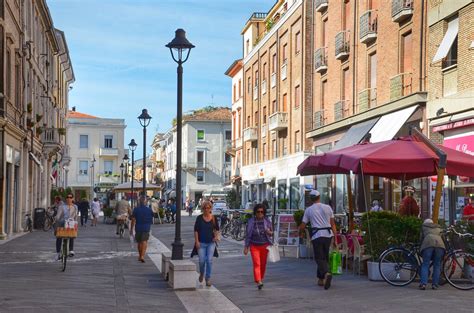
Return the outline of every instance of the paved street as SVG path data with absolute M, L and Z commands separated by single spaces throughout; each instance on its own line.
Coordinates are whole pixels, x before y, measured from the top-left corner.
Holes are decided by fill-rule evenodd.
M 98 228 L 88 227 L 81 229 L 75 248 L 76 256 L 71 260 L 65 273 L 59 271 L 60 264 L 54 260 L 54 238 L 51 232 L 36 231 L 0 245 L 0 312 L 121 312 L 193 312 L 202 311 L 197 304 L 205 299 L 217 303 L 213 298 L 220 296 L 222 304 L 229 300 L 237 307 L 244 312 L 372 312 L 472 312 L 472 292 L 458 291 L 449 286 L 444 286 L 438 291 L 419 291 L 416 284 L 403 288 L 392 287 L 382 282 L 369 282 L 366 277 L 347 274 L 336 277 L 332 288 L 326 291 L 315 285 L 315 266 L 313 261 L 290 258 L 283 258 L 281 262 L 269 265 L 264 289 L 258 292 L 252 280 L 251 259 L 241 254 L 243 243 L 224 240 L 219 247 L 220 257 L 214 260 L 212 281 L 217 290 L 200 286 L 197 292 L 173 292 L 163 280 L 153 262 L 148 258 L 145 264 L 139 263 L 127 237 L 121 240 L 115 237 L 115 225 L 100 224 Z M 170 248 L 174 235 L 174 224 L 153 225 L 153 235 Z M 185 257 L 189 257 L 192 240 L 192 226 L 195 217 L 183 216 L 183 238 L 185 246 Z M 227 303 L 212 309 L 216 312 L 232 310 Z

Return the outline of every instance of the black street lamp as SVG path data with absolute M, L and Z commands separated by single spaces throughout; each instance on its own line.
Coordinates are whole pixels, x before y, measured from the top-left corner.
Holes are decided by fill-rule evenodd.
M 131 171 L 131 206 L 133 210 L 134 187 L 134 151 L 136 150 L 137 144 L 136 144 L 134 139 L 131 139 L 131 141 L 129 144 L 129 148 L 132 152 L 131 165 L 132 166 Z
M 128 172 L 129 158 L 127 154 L 125 154 L 122 160 L 123 160 L 123 163 L 125 166 L 124 181 L 127 182 L 128 180 Z
M 121 176 L 121 183 L 123 183 L 124 169 L 124 164 L 122 163 L 120 164 Z
M 94 172 L 96 159 L 94 154 L 93 157 L 91 161 L 91 203 L 94 197 L 94 187 L 95 181 Z
M 170 50 L 171 55 L 174 61 L 178 64 L 177 71 L 177 146 L 176 185 L 176 201 L 177 209 L 175 229 L 175 238 L 172 244 L 172 260 L 183 260 L 183 244 L 181 240 L 181 211 L 182 205 L 181 184 L 182 168 L 181 163 L 182 141 L 182 77 L 183 71 L 182 64 L 186 62 L 189 56 L 191 49 L 196 47 L 186 39 L 185 31 L 182 29 L 177 29 L 175 33 L 175 37 L 171 42 L 166 45 Z
M 146 197 L 146 129 L 150 122 L 152 118 L 149 114 L 148 115 L 147 109 L 142 109 L 142 112 L 140 116 L 138 116 L 140 123 L 143 128 L 143 196 Z

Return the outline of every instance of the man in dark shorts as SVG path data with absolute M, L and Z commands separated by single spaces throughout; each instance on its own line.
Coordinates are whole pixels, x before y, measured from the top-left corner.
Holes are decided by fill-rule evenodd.
M 130 235 L 133 236 L 133 231 L 135 228 L 135 239 L 138 244 L 139 262 L 145 263 L 145 257 L 147 246 L 147 242 L 149 238 L 150 231 L 151 225 L 153 221 L 153 212 L 150 207 L 146 206 L 146 197 L 141 196 L 139 200 L 139 206 L 133 210 L 130 231 Z

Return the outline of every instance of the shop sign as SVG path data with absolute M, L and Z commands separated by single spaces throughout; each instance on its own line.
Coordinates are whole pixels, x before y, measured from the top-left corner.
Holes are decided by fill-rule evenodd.
M 13 163 L 13 148 L 11 146 L 7 145 L 6 146 L 6 162 L 9 163 Z
M 278 214 L 277 219 L 276 236 L 275 241 L 281 246 L 299 246 L 299 232 L 296 223 L 292 214 Z
M 474 132 L 469 132 L 471 133 L 464 134 L 463 136 L 459 136 L 447 137 L 444 139 L 443 146 L 474 156 Z
M 433 132 L 438 132 L 452 129 L 464 127 L 472 125 L 474 125 L 474 118 L 469 119 L 463 120 L 461 121 L 453 122 L 437 126 L 434 126 L 432 129 Z

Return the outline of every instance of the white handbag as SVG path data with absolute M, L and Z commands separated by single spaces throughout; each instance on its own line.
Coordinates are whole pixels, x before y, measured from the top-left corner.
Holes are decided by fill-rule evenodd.
M 278 244 L 275 244 L 267 246 L 268 254 L 268 261 L 274 263 L 280 261 L 279 249 Z

